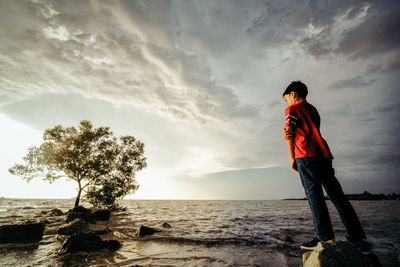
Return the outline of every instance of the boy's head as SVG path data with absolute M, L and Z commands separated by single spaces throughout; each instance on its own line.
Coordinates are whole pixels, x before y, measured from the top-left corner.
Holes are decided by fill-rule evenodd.
M 288 104 L 291 105 L 300 100 L 305 100 L 308 93 L 308 90 L 306 85 L 300 81 L 293 81 L 286 89 L 283 94 L 283 97 Z

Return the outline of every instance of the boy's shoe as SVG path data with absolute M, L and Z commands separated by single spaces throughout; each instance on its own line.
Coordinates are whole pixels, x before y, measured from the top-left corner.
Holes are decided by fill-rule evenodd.
M 358 251 L 365 255 L 367 255 L 372 254 L 371 245 L 364 239 L 360 240 L 355 242 L 351 241 L 347 238 L 347 241 Z
M 300 248 L 306 250 L 314 250 L 317 246 L 320 241 L 318 238 L 313 238 L 313 239 L 300 245 Z

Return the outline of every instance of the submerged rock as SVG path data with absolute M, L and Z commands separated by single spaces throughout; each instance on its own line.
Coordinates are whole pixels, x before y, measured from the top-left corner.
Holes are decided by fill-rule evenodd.
M 368 257 L 359 252 L 352 247 L 348 242 L 333 240 L 325 242 L 319 242 L 317 247 L 314 251 L 305 253 L 303 255 L 303 266 L 306 267 L 362 267 L 375 266 L 369 261 Z
M 89 228 L 88 223 L 84 220 L 80 218 L 78 218 L 73 221 L 60 227 L 58 230 L 58 234 L 67 235 L 72 235 L 83 231 L 87 231 Z
M 293 240 L 290 236 L 286 234 L 283 234 L 279 236 L 279 239 L 282 241 L 292 243 L 293 241 Z
M 28 223 L 16 225 L 4 225 L 0 226 L 0 243 L 19 243 L 38 242 L 42 239 L 45 226 L 44 221 L 39 223 Z
M 78 218 L 80 218 L 87 222 L 92 224 L 96 224 L 96 220 L 94 215 L 92 213 L 84 212 L 68 212 L 66 221 L 67 223 L 72 221 Z
M 113 250 L 120 249 L 121 243 L 116 240 L 107 240 L 105 241 L 95 234 L 91 232 L 85 233 L 80 231 L 80 233 L 73 235 L 66 240 L 62 246 L 62 252 L 85 251 L 85 252 L 96 251 L 103 249 L 108 249 Z
M 53 209 L 49 211 L 41 211 L 40 214 L 45 215 L 55 216 L 59 216 L 63 215 L 63 213 L 60 209 L 54 208 L 56 209 Z
M 111 214 L 110 210 L 104 209 L 100 209 L 102 210 L 98 210 L 94 212 L 93 213 L 93 214 L 96 220 L 102 221 L 106 221 L 110 219 L 110 216 Z
M 137 236 L 143 236 L 150 235 L 156 232 L 160 232 L 162 231 L 153 228 L 141 225 L 138 230 L 137 232 Z
M 63 215 L 63 213 L 60 209 L 54 208 L 56 209 L 52 209 L 49 213 L 49 215 L 55 216 L 59 216 Z
M 169 223 L 165 222 L 162 224 L 162 227 L 167 228 L 171 228 L 171 225 Z

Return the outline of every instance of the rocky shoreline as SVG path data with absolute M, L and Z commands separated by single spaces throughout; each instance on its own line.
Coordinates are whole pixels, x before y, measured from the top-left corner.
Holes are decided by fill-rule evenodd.
M 37 243 L 42 240 L 46 225 L 57 223 L 57 232 L 59 240 L 65 239 L 62 244 L 60 252 L 64 253 L 68 253 L 76 251 L 82 251 L 86 252 L 97 251 L 104 249 L 115 250 L 119 249 L 123 245 L 118 240 L 108 239 L 103 240 L 100 236 L 113 232 L 109 227 L 96 227 L 97 221 L 108 221 L 111 217 L 111 211 L 106 209 L 94 210 L 89 209 L 82 206 L 78 206 L 64 213 L 59 209 L 56 208 L 48 211 L 42 211 L 39 216 L 39 221 L 29 220 L 21 224 L 0 225 L 0 243 L 4 244 L 11 243 Z M 161 230 L 152 228 L 147 226 L 141 225 L 136 232 L 136 236 L 143 236 L 150 235 L 157 232 L 161 232 Z M 171 227 L 166 221 L 162 226 L 166 229 Z M 64 215 L 65 220 L 64 224 L 58 225 L 64 219 L 56 219 Z

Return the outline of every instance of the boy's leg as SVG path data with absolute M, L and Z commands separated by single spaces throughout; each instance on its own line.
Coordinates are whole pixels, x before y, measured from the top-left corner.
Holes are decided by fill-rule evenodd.
M 336 178 L 334 174 L 334 170 L 332 166 L 332 159 L 321 159 L 321 165 L 324 166 L 324 172 L 323 179 L 322 183 L 328 196 L 338 211 L 340 217 L 346 229 L 347 235 L 350 241 L 355 242 L 366 238 L 365 234 L 362 227 L 358 217 L 354 209 L 343 192 L 342 188 L 340 184 Z
M 314 223 L 314 225 L 317 237 L 322 241 L 326 241 L 334 238 L 334 234 L 328 210 L 325 201 L 322 188 L 322 180 L 320 176 L 322 173 L 321 169 L 316 158 L 301 158 L 296 160 L 297 168 L 310 206 Z

